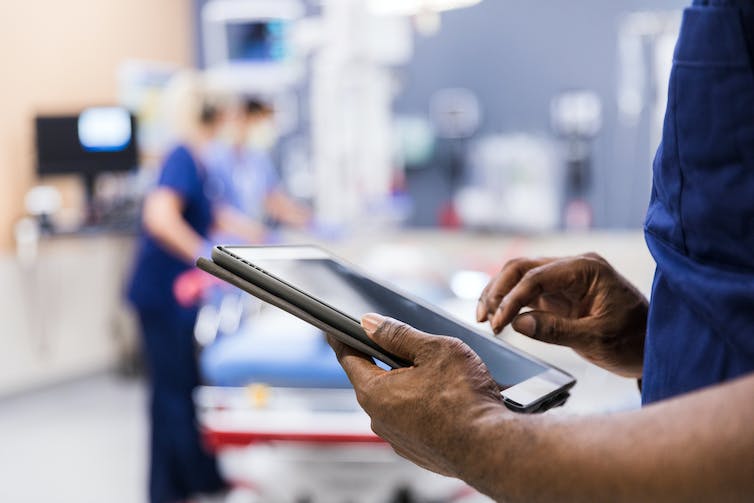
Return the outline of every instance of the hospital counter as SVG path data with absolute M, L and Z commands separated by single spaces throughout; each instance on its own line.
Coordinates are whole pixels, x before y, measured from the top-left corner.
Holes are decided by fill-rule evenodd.
M 654 262 L 646 246 L 642 232 L 635 230 L 577 232 L 564 233 L 560 232 L 529 236 L 459 231 L 417 230 L 382 230 L 354 236 L 340 242 L 321 242 L 320 244 L 350 261 L 366 266 L 378 259 L 392 261 L 395 267 L 410 268 L 417 259 L 424 263 L 441 262 L 444 257 L 450 257 L 458 265 L 485 265 L 499 268 L 509 259 L 519 257 L 546 256 L 559 257 L 594 251 L 600 254 L 647 295 L 650 291 L 654 270 Z M 302 236 L 291 235 L 287 238 L 293 241 L 308 242 Z
M 134 237 L 110 233 L 96 235 L 44 237 L 38 242 L 38 251 L 34 260 L 22 261 L 13 255 L 0 256 L 0 324 L 0 395 L 12 394 L 113 368 L 125 352 L 132 350 L 135 332 L 131 319 L 122 302 L 123 283 L 133 258 Z

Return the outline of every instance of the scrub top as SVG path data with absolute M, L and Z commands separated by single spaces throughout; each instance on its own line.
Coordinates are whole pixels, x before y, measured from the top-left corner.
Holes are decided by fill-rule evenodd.
M 657 265 L 649 314 L 645 354 L 642 397 L 645 404 L 754 372 L 754 67 L 752 60 L 754 45 L 754 2 L 743 0 L 698 0 L 684 12 L 680 36 L 675 50 L 662 143 L 655 158 L 652 195 L 645 225 L 646 240 Z
M 249 149 L 245 149 L 240 152 L 229 146 L 216 142 L 207 152 L 204 158 L 209 170 L 209 192 L 213 201 L 227 204 L 253 219 L 257 221 L 263 221 L 265 217 L 264 203 L 266 198 L 278 188 L 280 181 L 273 163 L 269 155 L 265 152 Z
M 147 232 L 142 231 L 139 242 L 133 278 L 128 291 L 128 297 L 135 307 L 143 309 L 164 307 L 176 304 L 173 292 L 173 284 L 178 276 L 193 267 L 167 250 Z M 166 157 L 156 186 L 169 188 L 177 193 L 183 200 L 184 207 L 181 216 L 197 233 L 206 238 L 209 233 L 213 220 L 211 199 L 205 194 L 206 176 L 205 170 L 199 165 L 186 147 L 178 146 Z

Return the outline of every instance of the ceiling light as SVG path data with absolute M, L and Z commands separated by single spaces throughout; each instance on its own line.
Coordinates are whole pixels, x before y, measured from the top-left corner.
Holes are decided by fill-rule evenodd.
M 483 0 L 369 0 L 368 5 L 371 12 L 376 15 L 416 15 L 425 12 L 438 12 L 455 9 L 473 6 L 481 2 Z

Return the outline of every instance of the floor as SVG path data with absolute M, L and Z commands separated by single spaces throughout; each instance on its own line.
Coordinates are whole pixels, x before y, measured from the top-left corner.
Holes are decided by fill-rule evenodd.
M 114 375 L 100 375 L 0 400 L 0 502 L 25 503 L 55 502 L 60 503 L 138 503 L 145 502 L 147 426 L 145 408 L 147 396 L 142 380 L 121 378 Z M 200 500 L 215 503 L 273 503 L 265 498 L 260 499 L 247 491 L 239 489 L 226 498 Z M 273 456 L 268 454 L 263 463 L 272 465 L 279 464 L 279 453 Z M 464 498 L 465 503 L 490 501 L 480 495 Z M 255 465 L 239 453 L 235 462 L 242 466 Z M 433 478 L 423 482 L 432 486 L 430 493 L 438 491 Z M 363 463 L 353 465 L 352 470 L 363 469 Z M 255 459 L 258 465 L 260 452 Z
M 0 400 L 0 501 L 18 503 L 60 502 L 93 503 L 131 503 L 145 501 L 145 470 L 147 427 L 145 412 L 146 394 L 142 381 L 102 375 Z
M 146 391 L 142 381 L 104 374 L 0 400 L 0 502 L 27 503 L 55 502 L 96 503 L 137 503 L 145 501 L 147 444 Z M 565 407 L 550 412 L 556 414 L 579 414 L 638 407 L 638 398 L 635 383 L 619 379 L 591 366 L 580 363 L 566 359 L 559 363 L 579 378 L 581 384 L 574 389 L 573 397 Z M 237 494 L 224 503 L 259 502 L 259 499 Z M 562 354 L 554 353 L 547 358 L 557 362 Z

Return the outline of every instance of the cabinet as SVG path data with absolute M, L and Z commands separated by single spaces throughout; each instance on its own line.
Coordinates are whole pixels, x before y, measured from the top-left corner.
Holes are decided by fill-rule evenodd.
M 89 374 L 114 367 L 123 354 L 135 346 L 135 324 L 123 300 L 123 292 L 133 258 L 134 238 L 130 236 L 93 235 L 69 237 L 46 237 L 40 243 L 36 259 L 29 264 L 22 264 L 13 256 L 0 256 L 0 395 L 11 393 Z

